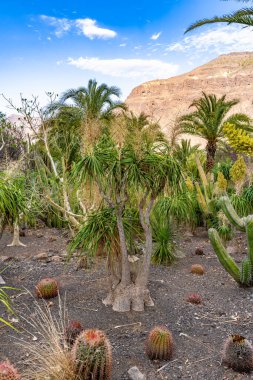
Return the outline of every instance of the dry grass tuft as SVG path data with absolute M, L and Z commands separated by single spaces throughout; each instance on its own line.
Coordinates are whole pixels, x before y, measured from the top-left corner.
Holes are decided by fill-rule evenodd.
M 74 367 L 68 347 L 64 339 L 64 333 L 67 320 L 67 312 L 59 297 L 59 310 L 57 316 L 53 316 L 50 308 L 45 301 L 43 307 L 35 300 L 35 311 L 30 318 L 22 317 L 27 327 L 25 329 L 30 338 L 24 341 L 19 339 L 18 344 L 22 346 L 25 350 L 27 354 L 27 358 L 25 361 L 26 368 L 22 374 L 22 380 L 78 380 L 74 370 Z

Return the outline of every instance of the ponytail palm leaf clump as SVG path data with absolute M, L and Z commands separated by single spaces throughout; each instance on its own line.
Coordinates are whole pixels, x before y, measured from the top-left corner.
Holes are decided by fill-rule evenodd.
M 150 218 L 152 209 L 156 198 L 163 193 L 166 185 L 179 182 L 180 174 L 179 165 L 168 152 L 166 144 L 160 141 L 160 136 L 152 132 L 153 144 L 148 137 L 148 125 L 145 129 L 146 138 L 142 140 L 138 138 L 139 134 L 143 132 L 142 128 L 134 128 L 139 143 L 137 148 L 128 129 L 125 140 L 119 144 L 113 140 L 108 131 L 104 132 L 98 141 L 76 166 L 76 175 L 83 184 L 89 181 L 96 183 L 104 203 L 108 209 L 111 225 L 114 229 L 106 229 L 107 235 L 112 236 L 111 245 L 117 248 L 119 258 L 114 260 L 119 269 L 116 274 L 111 272 L 111 288 L 108 297 L 103 301 L 107 305 L 111 305 L 115 311 L 127 311 L 131 310 L 140 311 L 144 310 L 144 305 L 149 306 L 153 305 L 147 286 L 153 247 L 152 230 Z M 131 275 L 130 265 L 131 259 L 129 255 L 129 241 L 128 236 L 137 232 L 140 228 L 143 238 L 143 253 L 138 261 L 139 265 L 137 274 L 134 279 Z M 139 226 L 136 230 L 128 210 L 137 208 L 139 219 Z M 84 241 L 90 234 L 88 230 L 83 236 Z M 79 242 L 82 234 L 80 230 Z M 111 224 L 113 218 L 115 224 Z M 86 227 L 84 223 L 84 233 Z

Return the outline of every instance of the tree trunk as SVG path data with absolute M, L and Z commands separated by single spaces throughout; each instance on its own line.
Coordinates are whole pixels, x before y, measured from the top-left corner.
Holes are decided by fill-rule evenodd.
M 112 288 L 106 299 L 103 302 L 106 306 L 111 305 L 114 311 L 120 312 L 137 311 L 144 311 L 145 306 L 155 306 L 150 296 L 149 290 L 144 286 L 137 285 L 137 284 L 132 282 L 128 285 L 124 286 L 121 281 L 114 289 Z
M 140 209 L 141 221 L 145 234 L 145 251 L 142 262 L 140 263 L 136 276 L 136 272 L 131 278 L 129 257 L 128 256 L 121 211 L 117 211 L 117 222 L 121 247 L 121 268 L 122 272 L 120 281 L 118 276 L 110 276 L 111 289 L 107 297 L 103 302 L 106 305 L 112 305 L 113 310 L 118 312 L 139 311 L 144 311 L 145 306 L 155 306 L 147 287 L 152 251 L 152 232 L 150 224 L 150 212 L 154 201 L 151 197 L 144 216 L 144 211 L 143 209 L 147 196 L 144 196 L 143 202 L 141 202 Z
M 15 221 L 13 226 L 14 228 L 13 237 L 13 241 L 11 242 L 13 243 L 6 245 L 10 247 L 13 246 L 23 246 L 25 247 L 26 245 L 20 242 L 19 235 L 19 226 L 17 221 Z
M 217 143 L 215 142 L 208 141 L 206 148 L 206 171 L 207 173 L 211 171 L 212 171 L 213 168 L 215 163 L 215 156 L 217 148 Z

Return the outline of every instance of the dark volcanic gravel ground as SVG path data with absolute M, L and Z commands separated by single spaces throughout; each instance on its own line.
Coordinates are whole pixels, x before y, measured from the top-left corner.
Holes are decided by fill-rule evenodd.
M 34 286 L 40 278 L 55 276 L 60 282 L 62 299 L 66 294 L 66 303 L 70 319 L 79 319 L 86 328 L 95 327 L 105 330 L 113 346 L 113 380 L 127 379 L 127 370 L 136 364 L 147 376 L 147 380 L 164 379 L 224 380 L 243 380 L 253 378 L 249 375 L 236 373 L 220 364 L 221 358 L 220 353 L 224 340 L 230 334 L 240 334 L 252 341 L 253 335 L 253 323 L 252 314 L 253 298 L 252 289 L 241 289 L 224 271 L 219 264 L 210 246 L 206 235 L 202 233 L 193 237 L 184 237 L 180 244 L 180 250 L 186 255 L 170 267 L 152 267 L 149 287 L 156 306 L 148 309 L 143 313 L 133 313 L 119 314 L 104 306 L 101 301 L 105 297 L 107 290 L 107 283 L 103 260 L 90 270 L 76 270 L 76 259 L 73 259 L 67 266 L 63 260 L 66 249 L 66 239 L 61 232 L 54 229 L 28 230 L 27 235 L 23 240 L 27 247 L 15 248 L 5 247 L 11 240 L 10 234 L 5 234 L 0 242 L 0 268 L 7 267 L 2 275 L 8 285 L 21 289 L 25 288 L 34 293 Z M 176 350 L 172 362 L 150 362 L 145 355 L 144 344 L 148 331 L 155 325 L 165 325 L 170 329 L 174 337 Z M 3 326 L 0 330 L 0 360 L 7 357 L 22 370 L 23 360 L 25 353 L 20 347 L 16 347 L 14 338 L 20 335 Z M 27 314 L 27 307 L 32 311 L 34 307 L 34 299 L 25 289 L 14 293 L 13 303 L 18 314 Z M 193 305 L 186 302 L 188 293 L 199 293 L 203 299 L 203 305 Z M 202 276 L 192 275 L 189 268 L 195 263 L 202 264 L 207 272 Z M 196 247 L 203 247 L 205 256 L 198 256 L 194 253 Z M 57 313 L 58 301 L 53 299 L 52 311 Z M 240 263 L 245 255 L 237 252 L 236 259 Z M 43 252 L 45 257 L 42 261 L 33 258 Z M 238 234 L 237 242 L 241 242 L 241 238 Z M 242 242 L 241 252 L 245 249 Z M 2 306 L 0 306 L 0 315 L 2 315 Z

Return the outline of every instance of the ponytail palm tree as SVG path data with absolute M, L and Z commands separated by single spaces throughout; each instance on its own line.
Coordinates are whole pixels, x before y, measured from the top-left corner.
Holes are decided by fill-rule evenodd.
M 110 274 L 111 286 L 109 294 L 103 302 L 107 305 L 112 305 L 113 310 L 123 312 L 132 310 L 137 311 L 143 311 L 145 306 L 154 306 L 148 288 L 148 282 L 153 246 L 152 231 L 150 217 L 155 200 L 164 192 L 165 186 L 172 182 L 175 184 L 179 182 L 180 172 L 178 163 L 169 155 L 167 146 L 163 143 L 150 145 L 150 137 L 142 141 L 142 145 L 137 147 L 134 141 L 127 136 L 123 144 L 119 144 L 107 133 L 103 135 L 88 154 L 84 155 L 83 159 L 76 165 L 76 174 L 82 183 L 89 181 L 95 182 L 106 205 L 110 210 L 110 219 L 114 216 L 114 229 L 103 228 L 99 230 L 100 240 L 113 235 L 112 243 L 120 253 L 114 257 L 116 267 L 120 269 L 115 274 L 114 270 Z M 138 260 L 137 272 L 134 277 L 131 272 L 131 258 L 129 254 L 128 236 L 140 229 L 137 225 L 141 227 L 143 242 L 143 253 Z M 74 243 L 74 247 L 89 243 L 90 235 L 86 232 L 92 230 L 87 227 L 87 223 L 91 223 L 94 218 L 94 213 L 92 218 L 87 217 L 82 233 L 77 235 L 77 244 Z M 127 210 L 134 208 L 139 219 L 139 223 L 133 222 L 133 214 Z M 98 232 L 93 226 L 92 231 L 93 236 Z M 108 227 L 109 220 L 108 215 L 106 219 Z M 134 133 L 130 127 L 129 134 Z M 136 129 L 136 139 L 138 134 L 138 129 Z M 96 222 L 96 227 L 101 223 Z M 110 255 L 111 249 L 107 253 Z
M 250 119 L 247 115 L 239 113 L 233 114 L 231 116 L 227 116 L 228 112 L 232 109 L 232 107 L 238 104 L 239 100 L 235 99 L 227 101 L 225 95 L 218 99 L 213 93 L 209 95 L 203 92 L 201 98 L 194 100 L 190 107 L 195 107 L 195 111 L 188 114 L 184 115 L 178 120 L 183 133 L 199 136 L 207 141 L 206 148 L 206 172 L 212 170 L 215 162 L 215 156 L 217 148 L 217 144 L 223 137 L 223 130 L 224 124 L 228 122 L 238 127 L 244 128 L 249 127 Z
M 235 24 L 239 24 L 245 26 L 243 27 L 248 27 L 253 26 L 253 7 L 249 7 L 247 8 L 243 8 L 229 14 L 228 14 L 221 16 L 216 16 L 210 19 L 203 19 L 198 21 L 194 23 L 188 27 L 185 33 L 186 33 L 206 24 L 220 23 Z M 252 0 L 239 0 L 237 1 L 246 2 L 252 2 Z

